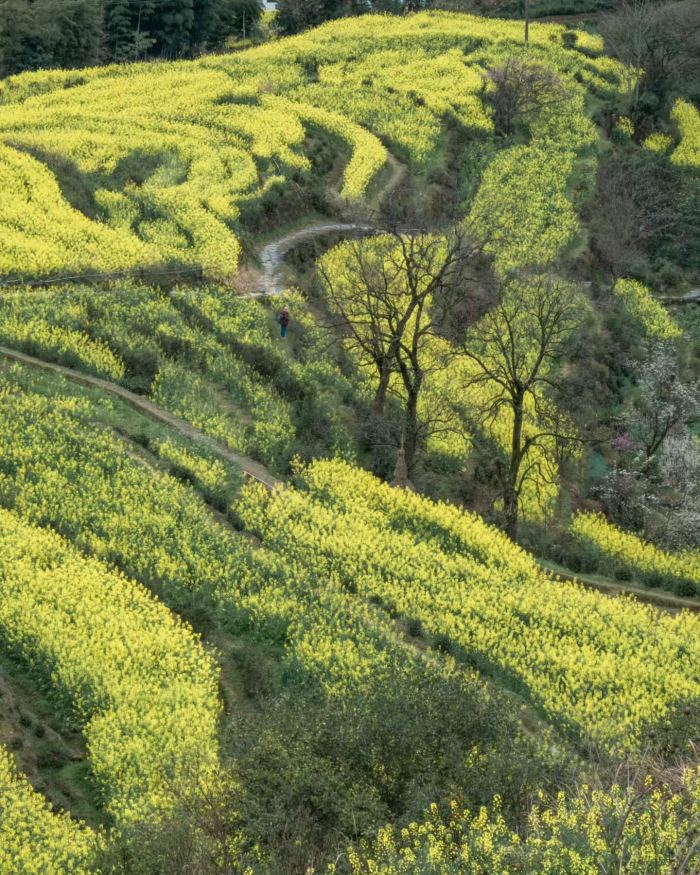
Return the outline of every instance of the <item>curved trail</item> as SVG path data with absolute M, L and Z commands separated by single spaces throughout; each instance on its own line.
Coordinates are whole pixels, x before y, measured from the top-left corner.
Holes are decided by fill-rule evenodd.
M 48 362 L 0 345 L 0 356 L 31 367 L 43 369 L 62 376 L 74 382 L 106 392 L 119 398 L 150 418 L 163 423 L 176 430 L 189 439 L 202 443 L 215 450 L 217 454 L 240 467 L 245 474 L 269 489 L 273 489 L 279 482 L 263 465 L 248 457 L 231 450 L 208 436 L 184 420 L 145 398 L 115 383 L 60 365 Z
M 700 289 L 694 289 L 681 296 L 658 296 L 656 300 L 668 306 L 679 306 L 695 304 L 700 305 Z
M 404 164 L 391 152 L 387 150 L 387 163 L 391 171 L 391 175 L 384 185 L 371 197 L 367 201 L 367 205 L 371 211 L 378 211 L 383 203 L 389 195 L 393 193 L 408 174 L 408 167 Z
M 592 589 L 612 597 L 623 595 L 632 595 L 639 601 L 670 613 L 677 613 L 683 609 L 695 612 L 700 612 L 700 601 L 696 598 L 679 596 L 667 590 L 649 588 L 640 583 L 624 583 L 599 575 L 591 575 L 576 573 L 558 564 L 537 558 L 538 564 L 546 571 L 563 580 L 581 584 L 588 589 Z
M 374 225 L 362 223 L 335 223 L 329 222 L 308 225 L 296 231 L 290 233 L 265 245 L 260 252 L 260 259 L 262 267 L 261 280 L 261 290 L 245 297 L 262 297 L 282 294 L 288 286 L 283 282 L 282 269 L 285 257 L 292 248 L 300 242 L 333 233 L 344 233 L 348 234 L 359 232 L 365 234 L 376 233 L 377 229 Z
M 279 295 L 286 291 L 282 270 L 285 257 L 294 246 L 307 240 L 333 233 L 358 234 L 370 234 L 378 232 L 377 226 L 368 222 L 319 222 L 306 225 L 263 246 L 259 253 L 261 265 L 260 290 L 245 296 L 256 298 Z M 383 186 L 366 203 L 370 213 L 378 211 L 384 200 L 392 194 L 406 176 L 408 168 L 389 152 L 387 159 L 387 164 L 391 170 L 391 175 Z
M 101 390 L 117 397 L 145 415 L 174 429 L 189 439 L 205 444 L 222 457 L 235 464 L 249 477 L 271 490 L 280 482 L 263 465 L 248 457 L 232 450 L 200 431 L 186 421 L 155 404 L 145 397 L 107 380 L 31 356 L 19 351 L 0 345 L 0 356 L 28 366 L 52 372 L 76 383 Z M 376 231 L 376 227 L 367 223 L 326 222 L 310 224 L 269 243 L 261 250 L 260 257 L 262 265 L 262 291 L 246 297 L 259 297 L 280 294 L 284 291 L 281 271 L 285 256 L 293 246 L 304 240 L 334 232 L 353 232 L 372 233 Z M 373 209 L 377 209 L 385 198 L 393 192 L 407 173 L 407 167 L 389 152 L 387 162 L 392 172 L 386 183 L 367 203 Z

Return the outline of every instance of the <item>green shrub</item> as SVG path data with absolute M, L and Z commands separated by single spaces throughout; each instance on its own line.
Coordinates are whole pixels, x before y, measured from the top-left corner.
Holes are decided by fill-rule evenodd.
M 673 589 L 676 594 L 683 597 L 695 597 L 698 593 L 698 588 L 694 581 L 688 580 L 679 580 L 674 583 Z

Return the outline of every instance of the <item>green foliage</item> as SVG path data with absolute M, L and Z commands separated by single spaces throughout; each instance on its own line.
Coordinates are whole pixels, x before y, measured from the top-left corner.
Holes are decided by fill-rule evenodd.
M 661 303 L 655 300 L 649 290 L 640 283 L 630 280 L 619 280 L 615 286 L 615 293 L 627 314 L 639 324 L 644 335 L 650 339 L 667 341 L 676 339 L 681 336 L 682 331 Z
M 296 345 L 293 354 L 280 348 L 273 323 L 273 310 L 262 300 L 246 299 L 220 289 L 176 290 L 169 295 L 135 284 L 124 284 L 96 295 L 90 287 L 59 287 L 43 292 L 20 291 L 6 295 L 0 317 L 0 340 L 6 345 L 119 382 L 138 392 L 150 395 L 156 402 L 188 420 L 215 439 L 239 451 L 254 455 L 281 472 L 295 453 L 307 458 L 329 449 L 351 457 L 353 450 L 353 436 L 343 416 L 343 404 L 354 399 L 353 383 L 341 375 L 329 357 L 325 339 L 302 300 L 291 293 L 287 299 L 293 310 Z
M 372 9 L 369 0 L 322 0 L 279 0 L 277 7 L 277 14 L 276 23 L 283 34 L 293 34 L 316 26 L 328 20 L 344 16 L 365 13 Z
M 0 273 L 16 276 L 123 270 L 141 266 L 196 266 L 215 279 L 233 280 L 248 218 L 255 233 L 283 215 L 279 197 L 289 192 L 299 202 L 294 212 L 319 202 L 319 181 L 309 182 L 315 168 L 305 152 L 310 129 L 342 141 L 351 155 L 338 189 L 343 199 L 361 200 L 386 159 L 386 145 L 428 179 L 447 141 L 491 141 L 493 123 L 482 76 L 521 40 L 520 26 L 511 22 L 424 13 L 413 16 L 380 18 L 382 43 L 376 44 L 377 17 L 366 16 L 329 23 L 294 40 L 272 42 L 254 50 L 204 59 L 195 64 L 123 65 L 71 73 L 51 71 L 11 78 L 0 85 L 0 183 L 14 194 L 0 205 L 0 224 L 7 242 L 0 255 Z M 593 129 L 584 112 L 586 89 L 607 100 L 619 95 L 624 68 L 599 56 L 601 41 L 580 31 L 572 48 L 563 26 L 547 24 L 532 26 L 530 55 L 571 95 L 562 112 L 542 111 L 527 120 L 531 146 L 512 145 L 485 170 L 485 193 L 478 203 L 492 213 L 498 191 L 523 169 L 523 178 L 513 196 L 520 227 L 531 229 L 523 247 L 541 231 L 548 256 L 557 242 L 567 246 L 576 230 L 568 187 L 585 194 L 586 167 L 578 166 L 592 142 Z M 175 16 L 170 3 L 157 5 L 170 22 L 164 35 L 152 27 L 138 32 L 161 41 L 165 52 L 175 56 L 190 12 Z M 553 174 L 545 179 L 533 169 L 544 149 Z M 545 210 L 549 196 L 555 208 L 549 222 Z M 555 241 L 549 229 L 558 223 L 563 226 Z M 533 148 L 530 162 L 519 150 Z M 532 215 L 521 219 L 530 202 Z M 124 12 L 127 30 L 134 24 Z
M 633 570 L 640 576 L 650 576 L 654 585 L 675 585 L 677 594 L 695 596 L 700 592 L 700 553 L 692 550 L 674 553 L 663 550 L 629 532 L 624 531 L 608 522 L 602 514 L 580 514 L 576 516 L 571 525 L 571 532 L 578 541 L 593 548 L 600 558 L 600 564 L 603 568 L 612 569 L 616 578 L 620 580 L 631 580 Z
M 91 0 L 0 0 L 0 78 L 15 73 L 47 67 L 82 67 L 97 63 L 100 58 L 100 49 L 102 34 L 102 8 L 100 3 Z
M 306 812 L 292 830 L 292 840 L 308 850 L 319 838 L 324 820 L 313 800 L 335 792 L 317 785 L 317 762 L 333 780 L 338 799 L 328 809 L 328 818 L 349 831 L 357 817 L 353 835 L 369 830 L 373 814 L 394 817 L 405 811 L 415 813 L 436 794 L 444 796 L 455 779 L 471 789 L 469 799 L 479 805 L 506 783 L 513 813 L 551 769 L 552 756 L 521 734 L 517 712 L 505 697 L 487 690 L 475 676 L 461 671 L 449 660 L 436 659 L 406 645 L 385 613 L 365 607 L 340 584 L 320 572 L 311 554 L 308 562 L 292 561 L 286 550 L 253 549 L 247 541 L 216 522 L 191 490 L 161 472 L 146 470 L 114 435 L 90 425 L 90 405 L 70 398 L 52 401 L 15 388 L 4 395 L 0 426 L 9 437 L 0 459 L 0 502 L 17 510 L 23 517 L 59 530 L 83 550 L 117 566 L 159 594 L 167 605 L 201 622 L 215 613 L 232 630 L 246 629 L 260 640 L 285 645 L 285 679 L 291 693 L 248 723 L 243 712 L 231 723 L 231 751 L 241 763 L 236 779 L 244 778 L 240 808 L 233 794 L 233 811 L 247 812 L 250 836 L 283 851 L 290 829 L 283 812 Z M 277 807 L 260 803 L 261 781 L 271 789 L 283 782 Z M 320 825 L 307 834 L 309 804 Z M 499 750 L 508 745 L 509 767 Z M 366 743 L 376 737 L 377 748 Z
M 577 751 L 675 753 L 698 737 L 698 624 L 693 616 L 662 617 L 630 600 L 610 600 L 545 575 L 530 556 L 476 516 L 399 491 L 336 459 L 297 470 L 298 489 L 240 489 L 239 475 L 213 451 L 159 432 L 118 427 L 117 409 L 52 377 L 41 383 L 15 367 L 2 372 L 0 415 L 0 579 L 0 634 L 85 724 L 93 776 L 122 829 L 104 844 L 97 868 L 106 874 L 321 871 L 351 841 L 370 840 L 344 857 L 352 873 L 487 872 L 494 875 L 652 867 L 662 874 L 696 827 L 699 794 L 688 770 L 684 786 L 612 787 L 539 797 L 576 782 Z M 344 376 L 310 308 L 294 294 L 289 344 L 276 341 L 273 307 L 232 293 L 240 253 L 273 225 L 329 204 L 329 178 L 341 198 L 359 208 L 394 150 L 429 205 L 461 184 L 460 156 L 469 156 L 465 226 L 485 248 L 502 280 L 519 270 L 557 266 L 582 251 L 599 141 L 589 115 L 622 102 L 627 70 L 601 53 L 601 39 L 557 25 L 534 25 L 525 51 L 521 23 L 438 14 L 336 21 L 290 40 L 200 61 L 26 74 L 0 83 L 0 226 L 0 274 L 25 276 L 152 265 L 198 265 L 221 284 L 162 292 L 127 282 L 101 291 L 84 287 L 3 294 L 0 341 L 145 392 L 208 434 L 287 473 L 293 455 L 354 457 L 365 387 L 346 359 Z M 184 59 L 249 30 L 259 11 L 254 0 L 0 0 L 0 72 L 146 58 Z M 608 155 L 649 171 L 651 189 L 661 180 L 690 230 L 684 239 L 661 230 L 640 256 L 640 274 L 692 264 L 697 111 L 681 100 L 674 111 L 679 143 L 655 134 L 638 148 L 636 123 L 618 125 Z M 96 836 L 47 811 L 0 752 L 0 868 L 27 875 L 58 868 L 83 875 Z M 429 383 L 419 418 L 443 412 L 451 434 L 430 444 L 451 480 L 460 481 L 470 438 L 454 428 L 456 406 L 500 405 L 462 364 L 440 370 L 438 358 L 454 351 L 437 331 L 426 358 Z M 510 56 L 526 57 L 564 90 L 566 102 L 522 114 L 496 136 L 488 75 Z M 636 540 L 614 555 L 613 574 L 694 592 L 696 555 L 670 556 Z M 413 11 L 424 3 L 282 0 L 277 23 L 289 32 L 354 11 Z M 649 335 L 679 336 L 640 284 L 626 279 L 616 286 L 620 304 Z M 531 453 L 527 467 L 547 476 L 522 494 L 523 507 L 554 505 L 559 458 Z M 508 442 L 508 414 L 491 422 L 477 475 L 485 479 Z M 234 692 L 225 672 L 221 684 L 228 709 L 217 746 L 216 662 L 240 668 Z M 345 243 L 323 259 L 349 289 Z M 599 561 L 603 547 L 585 541 L 571 555 L 585 568 Z M 532 432 L 548 401 L 538 396 L 526 412 L 525 434 Z M 504 283 L 516 328 L 528 301 Z M 206 654 L 200 640 L 169 613 L 178 611 L 206 635 Z M 477 306 L 470 340 L 477 352 L 485 324 Z M 375 269 L 390 261 L 391 249 L 377 237 Z M 41 763 L 56 764 L 55 750 L 46 744 Z
M 248 34 L 262 15 L 259 0 L 32 0 L 0 0 L 0 77 L 38 68 L 86 67 L 102 61 L 130 61 L 151 57 L 186 57 L 203 49 L 222 45 L 228 36 L 242 34 L 244 15 Z

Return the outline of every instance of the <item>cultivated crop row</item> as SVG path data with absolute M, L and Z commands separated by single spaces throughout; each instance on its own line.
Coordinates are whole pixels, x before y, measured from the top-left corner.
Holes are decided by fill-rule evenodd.
M 366 599 L 378 599 L 400 617 L 419 621 L 426 633 L 446 638 L 466 658 L 501 677 L 537 705 L 552 720 L 584 742 L 591 741 L 611 751 L 645 747 L 657 733 L 676 733 L 683 723 L 692 738 L 700 695 L 698 667 L 700 623 L 691 614 L 670 618 L 629 600 L 612 600 L 576 585 L 555 580 L 536 568 L 532 560 L 475 517 L 457 517 L 453 510 L 395 491 L 365 473 L 339 462 L 318 462 L 302 473 L 305 490 L 282 489 L 269 496 L 252 487 L 242 505 L 243 519 L 270 547 L 312 563 L 320 575 L 337 576 Z M 422 537 L 416 538 L 416 524 L 423 528 Z M 436 535 L 425 537 L 432 527 Z

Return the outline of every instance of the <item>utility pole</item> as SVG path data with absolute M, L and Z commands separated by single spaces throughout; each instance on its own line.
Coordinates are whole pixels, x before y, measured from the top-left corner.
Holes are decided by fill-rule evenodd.
M 529 31 L 530 9 L 530 0 L 525 0 L 525 35 L 524 39 L 526 44 L 530 43 L 529 42 Z
M 246 38 L 246 11 L 247 11 L 244 7 L 243 12 L 243 45 L 245 48 Z

